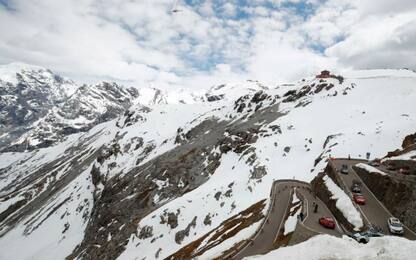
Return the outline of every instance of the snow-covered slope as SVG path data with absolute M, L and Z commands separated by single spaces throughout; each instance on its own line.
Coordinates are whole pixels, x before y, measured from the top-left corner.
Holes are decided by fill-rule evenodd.
M 199 103 L 204 101 L 204 91 L 194 92 L 184 89 L 167 90 L 163 90 L 155 88 L 144 87 L 138 90 L 139 94 L 137 101 L 139 103 L 146 106 L 150 106 L 168 104 L 190 104 Z
M 214 86 L 207 90 L 205 94 L 206 99 L 210 102 L 215 101 L 222 100 L 224 99 L 230 101 L 237 99 L 244 94 L 254 93 L 258 91 L 267 90 L 270 88 L 263 85 L 257 81 L 247 80 L 246 82 L 230 83 Z
M 246 223 L 244 218 L 255 214 L 242 214 L 255 210 L 252 205 L 264 205 L 255 211 L 264 213 L 267 209 L 270 189 L 274 179 L 295 179 L 310 181 L 324 168 L 328 157 L 363 157 L 368 151 L 375 158 L 400 146 L 404 136 L 413 132 L 416 124 L 415 89 L 416 75 L 381 71 L 372 72 L 366 77 L 362 73 L 345 75 L 344 80 L 311 78 L 289 85 L 266 87 L 254 81 L 217 86 L 201 93 L 159 91 L 152 89 L 140 89 L 122 113 L 117 109 L 115 119 L 108 118 L 102 123 L 97 119 L 102 113 L 88 117 L 88 108 L 104 109 L 95 98 L 108 93 L 91 87 L 91 97 L 84 95 L 83 106 L 69 107 L 77 113 L 59 118 L 65 125 L 76 125 L 80 114 L 87 120 L 98 120 L 88 129 L 58 138 L 48 147 L 32 151 L 0 154 L 0 258 L 35 259 L 48 258 L 63 259 L 67 256 L 94 259 L 133 259 L 137 257 L 149 259 L 164 259 L 192 242 L 201 258 L 212 258 L 253 234 L 260 222 L 261 214 L 251 220 L 250 225 L 233 231 L 233 236 L 216 236 L 217 232 L 226 232 L 231 223 Z M 122 88 L 120 99 L 135 95 Z M 82 88 L 81 86 L 61 107 L 65 106 Z M 61 113 L 59 109 L 50 111 L 51 118 Z

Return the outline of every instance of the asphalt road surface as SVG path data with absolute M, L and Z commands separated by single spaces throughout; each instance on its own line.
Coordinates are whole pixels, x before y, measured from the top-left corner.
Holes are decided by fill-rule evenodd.
M 303 221 L 304 225 L 308 228 L 318 233 L 334 235 L 335 236 L 341 237 L 343 233 L 340 228 L 337 222 L 335 229 L 328 229 L 324 227 L 319 224 L 319 218 L 324 217 L 332 217 L 336 222 L 336 220 L 331 211 L 327 207 L 319 198 L 315 198 L 314 194 L 311 191 L 309 187 L 307 189 L 297 188 L 296 191 L 301 194 L 303 198 L 304 204 L 306 208 L 307 212 L 306 216 Z M 313 206 L 314 201 L 318 206 L 317 210 L 315 214 Z
M 298 195 L 298 198 L 304 201 L 306 215 L 304 219 L 304 225 L 308 228 L 317 233 L 328 234 L 340 237 L 343 234 L 337 223 L 337 228 L 333 230 L 325 228 L 319 224 L 319 217 L 328 216 L 335 219 L 333 215 L 323 202 L 317 198 L 315 198 L 311 191 L 310 184 L 305 182 L 290 180 L 280 180 L 275 182 L 272 187 L 273 190 L 271 200 L 271 206 L 272 208 L 267 216 L 263 226 L 250 243 L 241 249 L 232 259 L 242 259 L 243 257 L 255 255 L 264 254 L 273 249 L 273 245 L 279 235 L 283 230 L 286 215 L 292 201 L 292 196 L 295 191 L 295 187 Z M 313 202 L 318 203 L 318 213 L 313 212 Z
M 388 218 L 393 216 L 383 204 L 379 201 L 353 169 L 352 167 L 358 163 L 363 162 L 362 160 L 349 159 L 338 159 L 330 161 L 336 170 L 344 184 L 348 189 L 352 186 L 353 180 L 358 181 L 361 185 L 361 192 L 365 198 L 367 204 L 363 205 L 358 205 L 361 214 L 367 223 L 382 228 L 385 234 L 389 234 L 389 231 L 387 222 Z M 412 231 L 405 226 L 405 232 L 404 237 L 409 239 L 416 240 L 416 233 Z M 341 166 L 345 163 L 348 167 L 348 174 L 343 174 L 340 172 Z M 350 190 L 344 190 L 351 198 L 351 194 Z
M 270 213 L 265 217 L 266 219 L 264 225 L 251 242 L 238 253 L 232 259 L 241 259 L 244 257 L 253 255 L 262 254 L 269 252 L 272 247 L 275 240 L 283 223 L 284 217 L 286 213 L 291 202 L 293 191 L 293 187 L 284 182 L 275 182 L 272 187 L 273 190 L 271 200 L 272 204 L 269 206 L 273 208 L 269 211 Z

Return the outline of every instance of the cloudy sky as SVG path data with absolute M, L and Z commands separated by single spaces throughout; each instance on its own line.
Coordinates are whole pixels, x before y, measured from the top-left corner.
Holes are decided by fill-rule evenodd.
M 0 64 L 19 62 L 43 66 L 79 81 L 93 82 L 103 80 L 112 80 L 130 85 L 145 86 L 182 86 L 195 88 L 208 87 L 212 84 L 241 79 L 255 79 L 271 84 L 298 79 L 303 76 L 310 75 L 322 69 L 410 68 L 416 70 L 416 0 L 410 0 L 183 0 L 0 0 Z

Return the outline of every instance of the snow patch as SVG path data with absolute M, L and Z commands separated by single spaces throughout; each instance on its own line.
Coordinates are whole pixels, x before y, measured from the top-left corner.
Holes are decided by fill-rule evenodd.
M 364 163 L 360 163 L 354 166 L 356 166 L 357 167 L 365 170 L 371 173 L 378 173 L 382 175 L 388 175 L 385 172 L 381 171 L 374 167 Z
M 291 214 L 290 215 L 286 221 L 284 227 L 284 234 L 285 236 L 289 233 L 294 231 L 295 230 L 298 218 L 299 215 L 302 209 L 299 205 L 298 202 L 300 201 L 296 195 L 296 193 L 293 194 L 292 202 L 292 206 L 290 210 Z
M 336 200 L 336 206 L 342 213 L 348 221 L 350 223 L 354 226 L 356 230 L 360 229 L 363 225 L 363 221 L 360 214 L 353 204 L 351 200 L 343 190 L 336 184 L 335 184 L 333 180 L 326 175 L 323 179 L 328 189 L 332 195 L 332 199 Z

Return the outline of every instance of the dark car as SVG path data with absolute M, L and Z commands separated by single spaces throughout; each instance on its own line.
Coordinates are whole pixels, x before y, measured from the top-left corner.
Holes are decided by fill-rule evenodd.
M 325 227 L 325 228 L 334 229 L 335 229 L 335 221 L 330 217 L 321 217 L 319 220 L 319 224 Z
M 344 174 L 348 174 L 348 168 L 347 164 L 343 164 L 341 167 L 341 168 L 340 172 Z
M 354 193 L 361 193 L 361 189 L 359 185 L 360 184 L 354 183 L 351 187 L 351 191 Z

